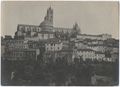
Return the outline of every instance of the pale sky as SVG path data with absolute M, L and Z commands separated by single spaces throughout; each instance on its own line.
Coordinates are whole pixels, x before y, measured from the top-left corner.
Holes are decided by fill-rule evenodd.
M 111 34 L 113 38 L 118 38 L 118 29 L 119 26 L 118 21 L 118 2 L 79 2 L 81 1 L 76 2 L 72 1 L 73 2 L 68 1 L 70 2 L 61 1 L 63 2 L 52 2 L 34 1 L 30 2 L 26 1 L 12 1 L 8 2 L 2 2 L 2 35 L 12 35 L 12 37 L 17 29 L 17 25 L 20 24 L 38 25 L 43 21 L 44 17 L 46 14 L 47 8 L 52 7 L 54 11 L 54 26 L 58 27 L 62 27 L 71 28 L 75 22 L 77 22 L 81 29 L 82 33 L 91 34 L 99 34 L 106 33 Z

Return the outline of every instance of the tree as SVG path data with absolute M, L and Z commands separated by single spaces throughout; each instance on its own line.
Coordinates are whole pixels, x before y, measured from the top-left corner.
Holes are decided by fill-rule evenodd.
M 74 58 L 74 62 L 75 64 L 79 64 L 79 58 Z

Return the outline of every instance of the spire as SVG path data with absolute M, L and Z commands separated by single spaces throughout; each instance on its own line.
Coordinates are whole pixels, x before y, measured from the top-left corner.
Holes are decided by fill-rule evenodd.
M 51 5 L 50 5 L 49 9 L 52 10 Z
M 75 24 L 73 26 L 73 30 L 78 33 L 81 33 L 81 31 L 79 27 L 77 22 L 75 22 Z

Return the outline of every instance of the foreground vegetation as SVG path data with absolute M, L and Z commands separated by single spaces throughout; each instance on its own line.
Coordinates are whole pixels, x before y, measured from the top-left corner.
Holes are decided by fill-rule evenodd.
M 2 85 L 22 85 L 27 86 L 31 85 L 38 86 L 58 85 L 58 86 L 65 85 L 77 86 L 92 85 L 91 82 L 91 77 L 95 74 L 103 76 L 106 76 L 112 78 L 111 81 L 112 81 L 111 84 L 105 83 L 101 83 L 98 85 L 118 85 L 118 61 L 114 62 L 115 63 L 100 62 L 94 61 L 94 62 L 90 60 L 84 61 L 80 60 L 79 62 L 76 58 L 74 61 L 74 63 L 70 64 L 64 59 L 66 58 L 57 58 L 57 60 L 55 62 L 51 60 L 49 62 L 45 63 L 42 58 L 37 61 L 32 60 L 24 61 L 2 61 L 1 73 L 2 79 Z M 13 77 L 11 77 L 11 72 L 15 72 L 14 73 Z

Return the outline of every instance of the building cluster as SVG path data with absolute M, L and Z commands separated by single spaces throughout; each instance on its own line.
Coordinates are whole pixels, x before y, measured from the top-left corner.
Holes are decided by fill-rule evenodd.
M 27 25 L 21 24 L 17 26 L 17 30 L 15 33 L 14 37 L 13 37 L 6 35 L 6 36 L 1 38 L 1 53 L 2 59 L 7 60 L 28 60 L 30 59 L 37 60 L 39 55 L 44 54 L 43 56 L 45 60 L 49 59 L 50 60 L 56 60 L 56 58 L 64 58 L 68 60 L 69 62 L 73 62 L 75 58 L 81 59 L 81 57 L 84 61 L 87 59 L 100 61 L 104 61 L 113 62 L 118 58 L 119 58 L 119 41 L 113 38 L 112 37 L 112 36 L 108 34 L 92 35 L 86 34 L 82 34 L 80 29 L 77 23 L 74 24 L 72 28 L 66 28 L 54 27 L 53 24 L 53 10 L 50 6 L 50 8 L 48 8 L 46 16 L 45 16 L 43 21 L 39 26 L 33 25 Z

